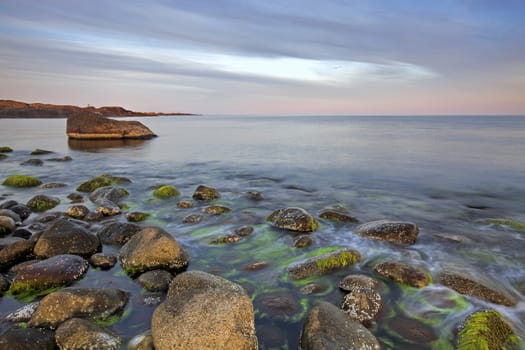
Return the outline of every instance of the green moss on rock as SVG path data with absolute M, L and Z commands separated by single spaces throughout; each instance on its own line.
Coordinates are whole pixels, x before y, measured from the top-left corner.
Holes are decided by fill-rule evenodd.
M 10 147 L 6 146 L 0 146 L 0 153 L 8 153 L 13 151 Z
M 160 198 L 165 199 L 180 195 L 180 193 L 174 186 L 168 185 L 163 185 L 155 190 L 153 193 L 154 196 Z
M 42 183 L 38 178 L 31 176 L 26 175 L 22 175 L 16 174 L 18 175 L 12 175 L 5 179 L 3 183 L 2 184 L 6 186 L 15 187 L 33 187 L 41 185 Z
M 508 323 L 504 320 L 499 312 L 490 309 L 476 312 L 470 315 L 466 320 L 459 331 L 457 349 L 460 350 L 471 350 L 478 349 L 482 350 L 499 349 L 511 349 L 515 348 L 519 340 Z
M 326 274 L 336 270 L 339 270 L 353 265 L 361 260 L 361 254 L 357 251 L 348 248 L 344 248 L 331 253 L 311 258 L 301 262 L 292 265 L 287 268 L 289 274 L 292 279 L 297 280 L 303 279 L 314 276 Z
M 103 175 L 95 177 L 94 177 L 87 181 L 79 185 L 76 190 L 80 192 L 84 192 L 89 193 L 101 187 L 109 186 L 113 185 L 113 181 L 108 177 Z
M 35 212 L 41 212 L 46 211 L 55 207 L 60 203 L 60 200 L 57 198 L 44 195 L 37 195 L 28 201 L 27 206 L 30 208 Z

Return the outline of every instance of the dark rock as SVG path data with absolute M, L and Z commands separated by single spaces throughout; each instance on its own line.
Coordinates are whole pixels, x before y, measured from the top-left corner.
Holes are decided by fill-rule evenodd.
M 297 248 L 303 248 L 308 247 L 313 244 L 313 239 L 308 235 L 300 235 L 296 237 L 295 237 L 293 241 L 293 246 Z
M 154 227 L 144 229 L 137 233 L 120 249 L 119 258 L 122 267 L 126 272 L 132 276 L 148 271 L 158 269 L 163 269 L 176 272 L 185 269 L 189 263 L 188 255 L 172 236 L 161 228 Z
M 103 117 L 95 113 L 83 112 L 71 115 L 67 120 L 66 130 L 68 138 L 77 139 L 148 139 L 156 136 L 153 132 L 141 123 L 137 121 L 119 121 Z
M 146 220 L 150 215 L 149 213 L 141 212 L 130 212 L 125 214 L 126 218 L 129 222 L 140 222 Z
M 10 288 L 11 293 L 16 294 L 37 292 L 52 288 L 66 286 L 83 277 L 89 267 L 87 261 L 80 257 L 73 255 L 66 254 L 64 255 L 58 255 L 48 259 L 24 265 L 22 268 L 18 268 Z
M 491 303 L 509 306 L 514 306 L 518 303 L 514 298 L 504 291 L 500 290 L 500 289 L 495 282 L 487 281 L 483 281 L 474 278 L 466 273 L 452 271 L 448 271 L 442 273 L 439 277 L 439 282 L 461 294 L 468 295 Z
M 73 318 L 66 321 L 59 326 L 56 331 L 55 338 L 59 348 L 64 350 L 68 349 L 72 350 L 77 349 L 93 349 L 116 350 L 120 349 L 121 339 L 112 332 L 87 320 L 77 318 Z
M 276 209 L 267 219 L 272 225 L 278 228 L 292 231 L 303 232 L 312 232 L 317 229 L 318 225 L 315 219 L 305 210 L 301 208 L 290 208 Z
M 89 259 L 89 263 L 94 267 L 99 268 L 103 270 L 107 270 L 112 268 L 116 263 L 117 261 L 117 257 L 112 255 L 108 255 L 103 253 L 97 253 L 92 255 Z
M 36 242 L 29 240 L 20 240 L 9 245 L 0 250 L 0 270 L 5 270 L 15 265 L 20 262 L 28 260 L 33 258 L 33 249 Z
M 103 244 L 118 245 L 124 245 L 131 237 L 143 229 L 136 224 L 119 222 L 112 222 L 104 225 L 97 233 L 97 235 Z
M 302 331 L 300 342 L 300 350 L 328 350 L 337 349 L 360 350 L 380 350 L 381 348 L 377 339 L 362 325 L 349 317 L 342 311 L 332 304 L 322 301 L 311 309 L 305 320 Z
M 183 218 L 183 223 L 194 224 L 196 224 L 202 221 L 204 217 L 203 215 L 199 214 L 191 214 Z
M 42 160 L 38 159 L 29 159 L 21 163 L 22 166 L 43 166 L 44 162 Z
M 414 287 L 419 288 L 427 286 L 431 281 L 430 274 L 422 269 L 418 267 L 412 266 L 405 263 L 397 262 L 385 262 L 375 266 L 374 269 L 375 271 L 384 277 L 399 283 L 405 284 Z
M 300 290 L 301 294 L 308 295 L 321 293 L 325 291 L 326 289 L 327 288 L 323 285 L 318 283 L 310 283 L 300 288 Z
M 243 238 L 239 236 L 234 234 L 227 234 L 229 235 L 225 235 L 217 237 L 210 241 L 210 244 L 228 244 L 235 243 L 241 240 Z
M 166 301 L 156 308 L 152 318 L 152 333 L 154 344 L 156 350 L 171 350 L 224 349 L 257 350 L 258 344 L 255 332 L 253 306 L 251 300 L 242 287 L 223 278 L 198 271 L 193 271 L 179 274 L 171 283 Z
M 104 321 L 109 319 L 113 316 L 121 314 L 129 299 L 129 293 L 120 289 L 110 288 L 65 288 L 48 295 L 42 299 L 35 313 L 29 322 L 29 326 L 34 327 L 39 327 L 54 328 L 63 322 L 74 317 L 78 317 L 100 321 Z
M 13 152 L 13 149 L 11 147 L 5 146 L 0 146 L 0 153 L 8 153 Z
M 29 154 L 32 155 L 45 155 L 54 153 L 54 152 L 47 150 L 40 149 L 36 149 L 34 150 Z
M 43 189 L 52 189 L 65 187 L 68 185 L 64 183 L 50 182 L 52 183 L 47 183 L 40 185 L 40 188 Z
M 339 283 L 339 288 L 344 291 L 349 292 L 356 288 L 366 288 L 376 290 L 380 287 L 380 282 L 374 278 L 364 275 L 351 274 L 343 278 Z
M 18 237 L 24 239 L 28 239 L 32 237 L 32 232 L 25 228 L 18 228 L 10 235 L 13 237 Z
M 11 282 L 8 278 L 8 277 L 2 274 L 0 274 L 0 298 L 4 293 L 4 292 L 8 291 L 10 287 Z
M 244 237 L 251 235 L 254 231 L 254 228 L 251 226 L 243 226 L 236 228 L 233 232 L 239 236 Z
M 359 220 L 355 218 L 340 210 L 330 209 L 325 209 L 320 212 L 319 217 L 330 221 L 342 222 L 353 223 L 357 223 Z
M 173 279 L 173 275 L 167 271 L 163 270 L 152 270 L 142 274 L 137 278 L 137 282 L 143 287 L 147 290 L 153 292 L 167 292 L 169 288 L 170 283 Z
M 379 220 L 363 224 L 356 227 L 356 233 L 367 238 L 392 242 L 406 244 L 415 244 L 419 230 L 416 224 L 408 222 L 403 222 L 384 220 Z
M 10 328 L 0 336 L 0 349 L 11 350 L 30 350 L 34 349 L 43 350 L 52 350 L 56 349 L 55 339 L 55 335 L 54 331 L 40 328 L 19 328 L 17 325 Z
M 37 257 L 49 257 L 61 254 L 73 254 L 88 257 L 100 250 L 101 246 L 100 242 L 97 236 L 91 234 L 83 227 L 77 224 L 73 220 L 62 218 L 52 224 L 40 237 L 35 245 L 34 252 Z
M 256 191 L 249 191 L 245 193 L 247 197 L 248 198 L 255 201 L 259 201 L 264 199 L 263 195 L 260 192 Z
M 388 321 L 388 328 L 394 331 L 404 339 L 413 342 L 420 344 L 429 344 L 434 341 L 438 339 L 432 328 L 417 320 L 408 318 L 403 316 L 396 316 Z
M 101 187 L 105 187 L 110 186 L 114 183 L 113 182 L 109 177 L 102 175 L 100 176 L 94 177 L 87 181 L 79 185 L 76 190 L 80 192 L 90 193 L 95 190 Z
M 72 206 L 67 209 L 65 214 L 70 217 L 77 219 L 83 219 L 89 212 L 89 210 L 86 206 L 82 205 L 75 205 L 73 206 Z
M 100 187 L 93 191 L 89 196 L 90 200 L 97 205 L 96 211 L 108 216 L 120 214 L 121 210 L 118 204 L 123 197 L 127 195 L 127 193 L 124 189 L 111 186 L 103 186 L 105 187 Z
M 459 328 L 457 340 L 457 345 L 456 349 L 460 350 L 479 349 L 517 349 L 518 338 L 511 327 L 498 311 L 490 309 L 485 309 L 471 313 Z
M 72 161 L 72 157 L 68 156 L 62 156 L 64 157 L 54 158 L 50 158 L 46 159 L 46 161 L 63 162 L 65 162 Z
M 22 221 L 25 221 L 31 214 L 32 213 L 31 208 L 23 204 L 17 204 L 15 205 L 10 207 L 9 209 L 19 215 Z
M 0 209 L 9 209 L 14 206 L 18 204 L 18 202 L 14 200 L 6 200 L 0 204 Z
M 9 209 L 0 209 L 0 216 L 5 216 L 9 217 L 14 220 L 15 223 L 19 223 L 23 221 L 22 220 L 18 214 L 13 211 Z
M 353 319 L 365 325 L 374 320 L 382 308 L 382 300 L 381 295 L 372 289 L 366 288 L 353 288 L 349 293 L 344 296 L 341 306 L 341 309 Z
M 349 248 L 344 248 L 336 251 L 315 257 L 290 265 L 287 270 L 291 278 L 295 280 L 304 279 L 313 276 L 326 274 L 338 270 L 350 267 L 361 260 L 361 253 Z
M 184 201 L 184 200 L 176 203 L 176 205 L 180 208 L 188 209 L 193 207 L 193 203 L 190 201 Z
M 92 222 L 99 221 L 105 218 L 104 214 L 101 212 L 93 211 L 95 212 L 91 211 L 88 213 L 87 213 L 83 220 L 87 222 Z
M 45 224 L 50 223 L 56 220 L 61 217 L 63 217 L 63 213 L 59 212 L 53 212 L 39 217 L 38 219 L 38 223 L 41 223 Z
M 0 216 L 0 236 L 6 235 L 10 233 L 15 229 L 16 225 L 15 221 L 10 217 L 8 216 Z
M 81 195 L 77 193 L 72 193 L 68 195 L 67 198 L 71 200 L 72 203 L 80 203 L 84 202 L 84 197 Z
M 34 212 L 41 212 L 46 211 L 55 207 L 61 202 L 58 198 L 45 195 L 36 195 L 31 199 L 27 202 L 27 206 Z
M 194 192 L 192 197 L 197 200 L 211 200 L 220 198 L 220 195 L 218 191 L 214 188 L 204 185 L 199 185 Z
M 254 307 L 258 310 L 262 317 L 266 317 L 270 316 L 274 319 L 283 320 L 290 320 L 301 311 L 300 305 L 294 296 L 287 292 L 276 292 L 259 295 L 254 299 Z
M 231 212 L 231 209 L 224 206 L 216 205 L 211 205 L 213 206 L 208 206 L 203 208 L 202 210 L 208 214 L 213 215 L 220 215 Z

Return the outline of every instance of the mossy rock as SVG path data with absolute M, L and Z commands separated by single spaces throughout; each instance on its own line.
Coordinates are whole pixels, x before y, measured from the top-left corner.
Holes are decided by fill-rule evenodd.
M 36 149 L 34 150 L 29 154 L 32 155 L 45 155 L 49 154 L 54 153 L 54 152 L 47 150 L 40 149 Z
M 504 320 L 499 312 L 491 309 L 477 311 L 469 316 L 460 328 L 458 336 L 457 350 L 492 349 L 516 349 L 519 341 L 518 337 L 514 333 L 510 325 Z
M 211 205 L 213 206 L 208 206 L 202 209 L 202 210 L 208 214 L 213 215 L 220 215 L 225 214 L 231 212 L 231 209 L 227 207 L 218 205 Z
M 287 270 L 291 278 L 295 280 L 304 279 L 313 276 L 326 274 L 338 270 L 350 267 L 361 260 L 361 254 L 353 249 L 345 248 L 333 252 L 311 258 L 301 262 L 289 266 Z
M 0 153 L 8 153 L 13 151 L 12 148 L 11 148 L 7 146 L 0 146 Z
M 154 196 L 163 199 L 165 199 L 180 195 L 180 193 L 174 186 L 168 185 L 163 185 L 155 190 L 153 193 Z
M 318 228 L 318 224 L 311 214 L 302 208 L 290 207 L 288 208 L 281 208 L 274 211 L 268 216 L 266 220 L 276 227 L 282 229 L 298 232 L 314 232 Z
M 143 212 L 130 212 L 125 214 L 126 218 L 129 222 L 140 222 L 146 220 L 151 214 Z
M 193 198 L 197 200 L 212 200 L 220 198 L 220 194 L 215 188 L 204 185 L 199 185 L 194 192 L 192 196 L 192 198 Z
M 80 192 L 84 192 L 89 193 L 101 187 L 109 186 L 113 185 L 113 183 L 112 179 L 106 176 L 102 175 L 100 176 L 94 177 L 87 181 L 79 185 L 76 190 Z
M 42 212 L 46 211 L 55 207 L 60 203 L 59 199 L 54 197 L 43 195 L 38 195 L 30 199 L 27 203 L 27 205 L 32 211 L 37 212 Z
M 33 187 L 41 185 L 43 183 L 37 178 L 32 176 L 24 175 L 12 175 L 3 181 L 2 185 L 13 187 Z
M 493 219 L 488 219 L 484 221 L 484 223 L 500 227 L 502 226 L 505 227 L 518 231 L 525 232 L 525 224 L 521 222 L 515 220 L 498 218 L 491 218 Z

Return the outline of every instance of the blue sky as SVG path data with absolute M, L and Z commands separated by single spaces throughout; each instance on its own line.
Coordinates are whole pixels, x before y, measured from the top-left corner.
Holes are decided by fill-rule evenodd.
M 252 0 L 178 1 L 159 0 L 149 1 L 3 0 L 0 5 L 0 98 L 37 102 L 85 105 L 118 105 L 142 111 L 183 111 L 212 114 L 525 114 L 525 0 L 482 0 L 430 1 L 408 0 L 349 1 L 339 0 L 312 1 L 307 0 L 269 1 Z

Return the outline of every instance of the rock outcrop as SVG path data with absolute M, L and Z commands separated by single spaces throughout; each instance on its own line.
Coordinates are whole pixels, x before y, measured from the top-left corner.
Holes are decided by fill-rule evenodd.
M 103 116 L 93 113 L 82 112 L 71 116 L 67 120 L 67 137 L 75 139 L 126 139 L 130 138 L 147 139 L 157 136 L 151 130 L 138 121 L 119 121 L 103 117 Z

